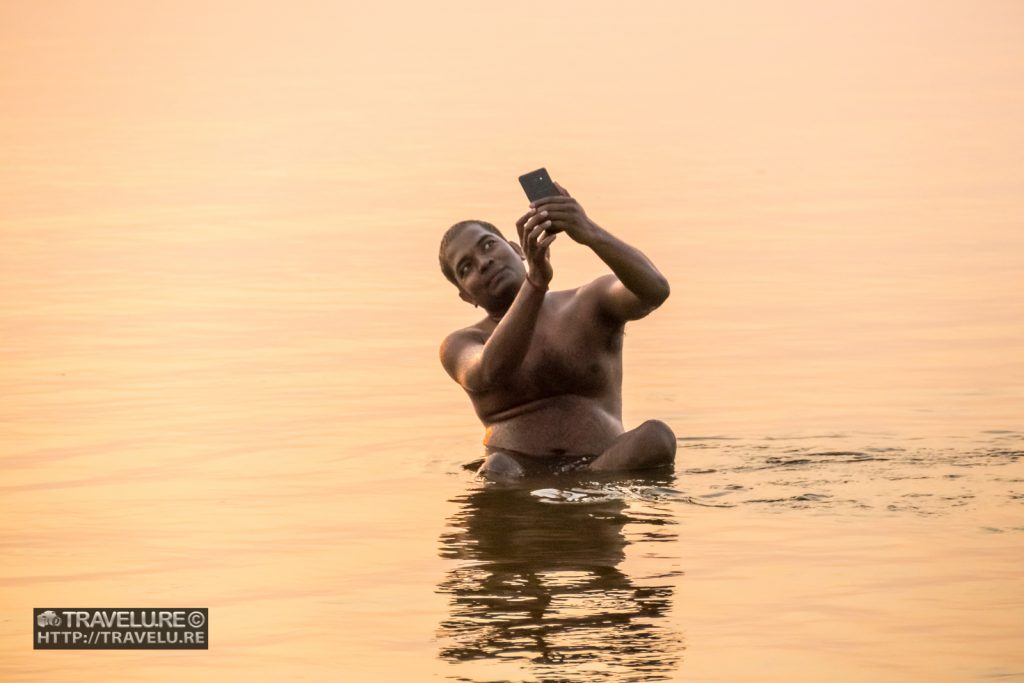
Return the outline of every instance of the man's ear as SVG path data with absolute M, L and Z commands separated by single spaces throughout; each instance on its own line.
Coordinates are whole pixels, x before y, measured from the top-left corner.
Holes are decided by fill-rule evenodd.
M 459 297 L 464 301 L 475 306 L 477 305 L 475 301 L 465 292 L 460 287 L 458 291 L 459 291 Z
M 520 259 L 525 261 L 525 256 L 520 245 L 517 243 L 509 241 L 509 243 L 513 250 L 520 258 Z

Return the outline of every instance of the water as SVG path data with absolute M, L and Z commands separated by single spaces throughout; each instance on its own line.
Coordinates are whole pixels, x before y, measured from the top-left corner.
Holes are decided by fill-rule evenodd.
M 595 677 L 613 680 L 656 680 L 674 672 L 682 654 L 682 638 L 667 616 L 676 590 L 671 581 L 682 574 L 672 556 L 648 551 L 651 559 L 667 562 L 654 576 L 632 576 L 620 570 L 628 545 L 678 542 L 671 511 L 628 504 L 626 489 L 596 486 L 560 509 L 552 509 L 550 497 L 521 488 L 484 486 L 454 500 L 460 506 L 441 539 L 441 555 L 455 562 L 437 590 L 450 598 L 450 614 L 439 627 L 440 658 L 457 663 L 491 662 L 518 663 L 540 679 L 574 677 L 582 680 Z
M 900 680 L 927 675 L 959 680 L 992 676 L 991 655 L 1021 622 L 1011 586 L 1020 581 L 1014 558 L 1024 539 L 1020 506 L 1024 496 L 1024 434 L 996 431 L 957 445 L 929 445 L 885 435 L 842 434 L 754 439 L 719 437 L 682 439 L 680 457 L 690 466 L 674 475 L 538 480 L 515 486 L 475 483 L 451 501 L 459 506 L 441 537 L 441 555 L 454 562 L 437 590 L 449 598 L 449 614 L 439 627 L 440 658 L 457 664 L 454 680 L 671 680 L 690 669 L 716 680 L 815 680 L 841 670 L 860 680 L 888 680 L 897 665 L 903 669 Z M 709 662 L 701 650 L 717 626 L 717 638 L 733 639 L 762 653 L 763 659 L 727 657 Z M 1012 602 L 981 618 L 978 592 L 999 585 L 1012 592 L 1001 594 Z M 805 650 L 807 641 L 826 648 L 830 657 L 822 663 Z M 794 672 L 785 663 L 787 655 L 809 668 Z M 739 627 L 724 615 L 747 622 Z
M 53 12 L 18 2 L 0 9 L 0 142 L 5 152 L 0 181 L 0 677 L 4 680 L 460 680 L 955 681 L 1023 678 L 1024 402 L 1024 194 L 1021 12 L 1014 2 L 969 6 L 795 3 L 781 14 L 759 5 L 644 7 L 625 16 L 599 6 L 540 23 L 518 7 L 416 8 L 310 5 L 307 14 L 225 2 L 197 13 L 178 3 L 99 4 Z M 445 226 L 474 215 L 507 227 L 523 208 L 516 175 L 544 164 L 600 224 L 645 251 L 672 282 L 673 295 L 655 315 L 626 328 L 624 422 L 664 419 L 680 436 L 677 470 L 664 476 L 540 480 L 503 488 L 479 483 L 462 465 L 481 456 L 481 427 L 436 358 L 441 338 L 476 319 L 440 274 L 433 256 Z M 31 607 L 208 605 L 212 648 L 206 652 L 35 652 L 29 649 Z M 570 287 L 604 272 L 594 256 L 565 239 L 553 247 L 554 287 Z M 470 51 L 465 37 L 482 35 L 487 45 Z M 524 53 L 523 35 L 546 48 Z

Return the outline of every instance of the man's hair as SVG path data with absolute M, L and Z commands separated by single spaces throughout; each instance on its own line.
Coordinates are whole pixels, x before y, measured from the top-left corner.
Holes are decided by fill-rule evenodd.
M 478 225 L 488 232 L 492 233 L 505 240 L 505 238 L 498 228 L 489 222 L 473 219 L 475 220 L 464 220 L 454 224 L 444 234 L 441 241 L 439 251 L 439 261 L 442 272 L 451 283 L 458 286 L 456 276 L 452 268 L 447 262 L 445 256 L 446 249 L 452 240 L 465 228 L 471 225 Z

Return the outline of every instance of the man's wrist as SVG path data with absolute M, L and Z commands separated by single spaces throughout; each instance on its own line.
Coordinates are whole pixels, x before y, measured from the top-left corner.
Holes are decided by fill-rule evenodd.
M 531 278 L 528 275 L 525 281 L 535 289 L 542 293 L 548 291 L 548 285 L 546 284 L 541 285 L 536 282 Z
M 592 249 L 608 237 L 608 233 L 602 228 L 592 221 L 588 220 L 589 226 L 579 243 Z

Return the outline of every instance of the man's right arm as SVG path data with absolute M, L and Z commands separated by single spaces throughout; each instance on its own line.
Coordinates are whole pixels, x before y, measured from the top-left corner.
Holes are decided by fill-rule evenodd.
M 529 347 L 546 288 L 542 289 L 527 279 L 522 286 L 513 303 L 486 341 L 483 332 L 476 330 L 461 330 L 448 336 L 443 343 L 440 352 L 442 363 L 449 375 L 469 392 L 481 392 L 504 384 L 521 365 Z
M 528 268 L 528 274 L 511 305 L 487 339 L 481 330 L 464 330 L 451 334 L 441 346 L 441 361 L 448 373 L 469 392 L 481 392 L 501 385 L 507 382 L 525 359 L 546 292 L 553 275 L 548 249 L 556 235 L 546 235 L 543 230 L 552 224 L 532 209 L 517 221 L 517 228 Z

